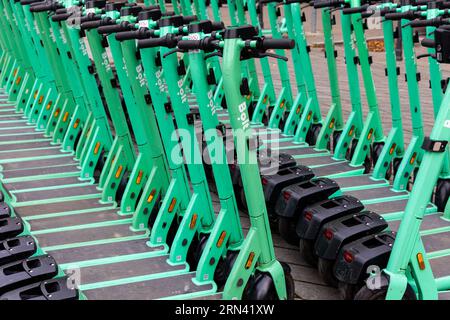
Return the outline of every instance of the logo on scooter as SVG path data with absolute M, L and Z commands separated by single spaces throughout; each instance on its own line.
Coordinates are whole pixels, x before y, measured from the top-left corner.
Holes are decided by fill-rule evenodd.
M 446 120 L 444 123 L 444 127 L 449 128 L 450 128 L 450 120 Z
M 369 278 L 366 280 L 366 284 L 369 289 L 373 290 L 380 289 L 381 287 L 381 271 L 379 267 L 375 265 L 370 265 L 365 272 L 369 274 Z
M 247 107 L 247 105 L 245 101 L 238 106 L 238 109 L 240 113 L 240 118 L 239 116 L 238 120 L 241 121 L 243 131 L 249 128 L 250 127 L 250 123 L 247 112 L 246 113 Z

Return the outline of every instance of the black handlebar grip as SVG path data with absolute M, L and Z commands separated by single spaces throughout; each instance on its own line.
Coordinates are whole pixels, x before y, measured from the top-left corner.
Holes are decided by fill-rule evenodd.
M 416 18 L 417 17 L 415 13 L 416 12 L 408 11 L 407 12 L 403 12 L 387 13 L 384 15 L 385 19 L 390 20 L 396 20 L 407 19 L 412 20 Z
M 420 27 L 433 26 L 438 26 L 440 25 L 442 20 L 440 19 L 430 19 L 428 20 L 417 20 L 411 21 L 409 25 L 414 28 Z
M 120 24 L 101 26 L 97 29 L 97 30 L 99 34 L 108 34 L 126 31 L 130 31 L 135 29 L 133 25 L 128 23 L 120 23 Z
M 149 38 L 151 39 L 138 40 L 138 42 L 137 47 L 140 49 L 149 48 L 153 48 L 163 46 L 165 46 L 167 42 L 167 39 L 165 38 Z
M 345 14 L 353 14 L 366 12 L 369 7 L 369 4 L 366 4 L 358 7 L 346 8 L 342 9 L 342 13 Z
M 212 31 L 216 31 L 223 30 L 225 28 L 225 24 L 223 22 L 219 21 L 215 21 L 213 22 L 212 23 Z
M 38 4 L 31 6 L 30 7 L 30 12 L 41 12 L 50 11 L 54 11 L 58 8 L 60 8 L 60 5 L 56 3 L 49 3 L 51 4 L 45 3 L 47 4 Z
M 113 24 L 115 24 L 115 21 L 110 18 L 106 18 L 106 19 L 95 20 L 93 21 L 89 21 L 81 23 L 81 28 L 82 30 L 86 30 L 98 28 L 102 26 Z
M 129 31 L 116 33 L 115 38 L 118 41 L 122 41 L 136 39 L 140 40 L 145 39 L 151 38 L 154 34 L 154 31 L 143 28 L 138 29 L 140 30 L 133 31 Z
M 318 9 L 321 8 L 334 7 L 343 4 L 343 1 L 337 0 L 336 0 L 316 1 L 318 0 L 314 1 L 314 8 Z
M 367 11 L 361 13 L 361 18 L 366 19 L 364 18 L 368 18 L 375 14 L 375 11 L 374 10 L 371 10 Z
M 291 39 L 263 39 L 260 44 L 260 48 L 265 49 L 293 49 L 295 46 L 295 41 Z
M 57 14 L 61 14 L 68 13 L 67 8 L 60 8 L 62 9 L 58 9 L 54 12 Z
M 34 3 L 43 2 L 42 0 L 21 0 L 20 3 L 22 5 L 30 5 Z
M 421 41 L 421 45 L 424 47 L 429 48 L 434 48 L 435 46 L 435 41 L 432 39 L 425 38 Z
M 193 15 L 189 16 L 183 16 L 183 22 L 186 24 L 196 21 L 197 21 L 198 17 L 196 15 Z
M 178 48 L 184 50 L 191 50 L 200 49 L 201 44 L 201 40 L 180 40 L 177 45 Z
M 52 21 L 57 22 L 61 22 L 66 20 L 73 15 L 71 14 L 73 13 L 64 13 L 60 14 L 56 14 L 52 16 Z

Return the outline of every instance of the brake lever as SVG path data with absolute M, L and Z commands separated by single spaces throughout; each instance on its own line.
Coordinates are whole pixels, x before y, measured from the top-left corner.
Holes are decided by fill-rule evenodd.
M 177 48 L 175 49 L 174 49 L 168 52 L 163 55 L 163 58 L 165 58 L 170 55 L 176 53 L 181 52 L 179 53 L 184 53 L 185 51 L 181 49 Z
M 223 56 L 222 52 L 218 51 L 215 52 L 210 54 L 205 55 L 204 60 L 205 58 L 205 60 L 215 56 L 222 57 L 223 57 Z
M 288 58 L 284 56 L 283 56 L 273 53 L 267 52 L 266 52 L 259 54 L 259 56 L 260 58 L 269 57 L 282 60 L 284 61 L 288 61 Z
M 435 54 L 431 54 L 427 53 L 428 54 L 422 54 L 417 56 L 416 58 L 418 59 L 427 58 L 425 57 L 430 57 L 434 59 L 436 59 L 436 55 Z

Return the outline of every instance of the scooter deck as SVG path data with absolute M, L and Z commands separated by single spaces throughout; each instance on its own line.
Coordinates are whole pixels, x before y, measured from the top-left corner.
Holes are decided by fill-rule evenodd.
M 25 127 L 21 128 L 9 128 L 3 129 L 5 128 L 0 128 L 0 136 L 5 136 L 17 134 L 29 134 L 36 133 L 36 131 L 34 127 Z M 39 135 L 42 136 L 42 133 Z M 1 114 L 1 110 L 0 112 Z
M 55 178 L 49 178 L 43 179 L 26 181 L 14 182 L 6 182 L 2 184 L 11 192 L 14 193 L 15 191 L 19 191 L 27 189 L 35 189 L 51 187 L 58 187 L 58 186 L 62 187 L 68 185 L 83 184 L 87 183 L 82 181 L 76 176 L 71 177 Z
M 61 165 L 52 167 L 34 168 L 19 170 L 12 170 L 1 173 L 5 179 L 21 178 L 39 176 L 48 176 L 52 174 L 79 173 L 79 169 L 77 165 L 73 164 L 66 165 Z
M 387 181 L 383 180 L 379 180 L 379 181 L 371 179 L 371 175 L 369 174 L 365 174 L 363 175 L 348 177 L 336 178 L 334 179 L 338 184 L 341 188 L 345 188 L 357 186 L 372 186 L 384 183 Z
M 88 299 L 133 300 L 146 300 L 166 298 L 189 294 L 200 293 L 204 291 L 208 292 L 214 288 L 210 284 L 199 286 L 195 285 L 192 280 L 195 274 L 193 272 L 180 275 L 138 282 L 121 285 L 112 286 L 89 290 L 82 290 Z
M 50 144 L 50 141 L 37 141 L 35 142 L 26 142 L 18 144 L 2 145 L 0 145 L 0 158 L 1 156 L 3 151 L 22 150 L 28 150 L 45 148 L 54 147 L 56 146 Z
M 29 220 L 25 218 L 30 226 L 32 232 L 58 228 L 92 224 L 96 223 L 117 221 L 122 220 L 128 219 L 129 217 L 117 214 L 118 208 L 110 209 L 102 211 L 87 212 L 65 215 L 61 216 L 56 214 L 52 215 L 48 215 L 46 218 L 42 218 Z
M 34 158 L 43 157 L 47 156 L 48 157 L 61 155 L 60 147 L 56 146 L 40 149 L 22 150 L 18 150 L 6 152 L 0 152 L 0 164 L 12 162 L 15 162 L 16 159 L 21 159 Z
M 391 186 L 385 186 L 387 187 L 382 187 L 360 190 L 348 191 L 344 193 L 350 195 L 351 195 L 357 198 L 362 201 L 366 200 L 379 199 L 387 198 L 391 197 L 400 196 L 407 196 L 409 192 L 397 192 L 393 191 Z
M 95 185 L 86 185 L 84 186 L 79 186 L 63 188 L 44 190 L 33 190 L 21 192 L 15 192 L 13 193 L 17 200 L 17 202 L 30 202 L 35 201 L 50 200 L 60 198 L 64 198 L 84 196 L 88 196 L 93 195 L 100 194 L 100 192 Z
M 24 169 L 39 168 L 55 166 L 60 165 L 77 164 L 77 162 L 73 159 L 73 155 L 66 155 L 68 156 L 63 156 L 55 158 L 46 159 L 40 160 L 35 160 L 21 161 L 9 163 L 2 164 L 3 171 L 14 170 Z
M 24 134 L 19 134 L 3 135 L 1 138 L 1 142 L 4 143 L 15 143 L 19 141 L 32 141 L 36 139 L 45 139 L 45 137 L 40 133 L 22 133 Z
M 15 212 L 22 217 L 30 217 L 34 216 L 61 213 L 78 212 L 87 210 L 91 210 L 94 208 L 98 210 L 101 210 L 112 207 L 112 204 L 104 203 L 100 203 L 100 196 L 87 199 L 64 201 L 62 200 L 51 203 L 42 204 L 26 205 L 25 206 L 17 205 L 13 208 Z

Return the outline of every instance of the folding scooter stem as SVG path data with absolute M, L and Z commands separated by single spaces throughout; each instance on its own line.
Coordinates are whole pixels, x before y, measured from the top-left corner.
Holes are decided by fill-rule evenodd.
M 438 179 L 445 157 L 448 152 L 446 146 L 450 140 L 450 108 L 448 107 L 450 102 L 450 92 L 448 89 L 442 101 L 442 103 L 436 121 L 430 136 L 431 147 L 426 148 L 422 161 L 403 219 L 397 234 L 387 268 L 383 271 L 389 275 L 389 287 L 387 299 L 401 299 L 405 291 L 407 282 L 406 274 L 406 270 L 410 267 L 412 271 L 420 280 L 419 285 L 426 286 L 420 291 L 424 299 L 437 299 L 436 281 L 433 276 L 429 262 L 423 253 L 425 252 L 419 233 L 426 206 L 432 194 L 435 185 Z M 420 253 L 424 258 L 425 268 L 420 268 L 417 257 Z M 428 283 L 432 289 L 434 285 L 434 290 L 425 290 Z M 440 289 L 444 290 L 449 290 L 450 286 Z

